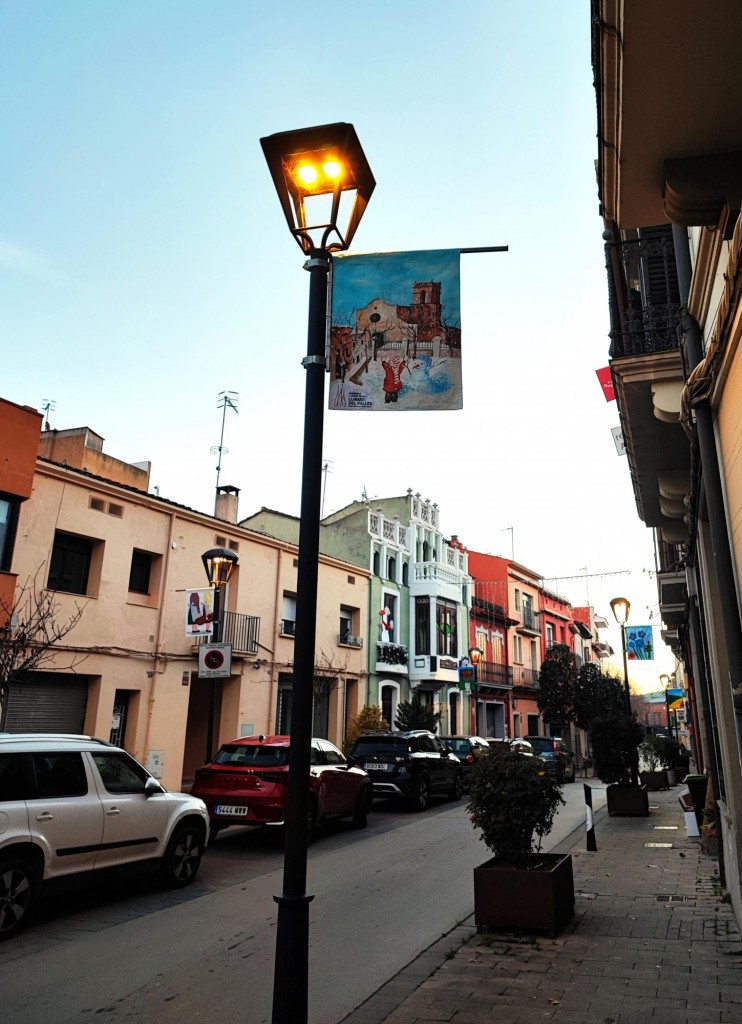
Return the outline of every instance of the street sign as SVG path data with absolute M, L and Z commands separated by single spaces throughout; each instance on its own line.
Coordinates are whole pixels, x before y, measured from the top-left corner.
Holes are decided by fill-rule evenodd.
M 231 662 L 232 648 L 230 644 L 204 644 L 199 647 L 199 668 L 198 675 L 199 679 L 227 678 L 231 676 Z

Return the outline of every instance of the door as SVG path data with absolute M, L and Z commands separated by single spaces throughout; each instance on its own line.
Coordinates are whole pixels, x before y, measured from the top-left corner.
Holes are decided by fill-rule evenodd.
M 96 864 L 96 868 L 118 865 L 160 855 L 159 843 L 167 830 L 168 802 L 165 792 L 145 795 L 145 784 L 150 774 L 124 751 L 104 751 L 90 753 L 98 774 L 97 784 L 103 809 L 103 842 Z
M 102 805 L 88 765 L 80 751 L 44 751 L 30 754 L 35 780 L 35 797 L 27 802 L 30 831 L 42 841 L 54 859 L 50 877 L 92 869 L 101 844 L 104 830 Z

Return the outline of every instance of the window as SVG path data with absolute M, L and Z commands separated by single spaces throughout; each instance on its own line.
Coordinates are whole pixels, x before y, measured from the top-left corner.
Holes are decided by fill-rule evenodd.
M 372 571 L 375 576 L 379 576 L 380 572 L 380 553 L 378 549 L 374 549 L 373 554 Z
M 515 588 L 514 593 L 514 604 L 516 612 L 521 610 L 521 591 L 517 588 Z
M 153 556 L 146 552 L 140 551 L 135 549 L 133 552 L 129 579 L 128 590 L 143 594 L 149 594 L 151 569 L 152 569 Z
M 296 596 L 284 592 L 283 601 L 282 619 L 280 629 L 281 634 L 291 636 L 295 636 L 296 619 Z
M 95 542 L 89 538 L 57 531 L 55 535 L 47 586 L 53 590 L 84 595 L 88 593 L 88 583 Z
M 88 784 L 81 753 L 76 751 L 69 752 L 35 753 L 31 755 L 36 780 L 37 798 L 44 799 L 83 796 L 88 793 Z
M 430 602 L 429 598 L 423 597 L 415 597 L 415 652 L 418 654 L 430 654 Z
M 457 636 L 457 605 L 453 602 L 443 599 L 438 599 L 436 603 L 437 650 L 438 655 L 457 656 L 458 651 Z
M 402 584 L 406 587 L 409 583 L 409 565 L 407 561 L 402 561 Z
M 460 695 L 457 690 L 449 690 L 448 701 L 449 699 L 449 724 L 448 722 L 449 733 L 456 735 L 459 731 L 459 719 Z
M 0 802 L 20 801 L 31 797 L 31 792 L 26 775 L 23 769 L 22 755 L 15 753 L 0 754 Z
M 92 755 L 107 792 L 117 794 L 130 793 L 144 793 L 145 784 L 150 775 L 127 754 L 116 752 L 111 752 Z
M 383 594 L 382 600 L 383 606 L 381 610 L 380 621 L 380 638 L 381 642 L 393 643 L 397 642 L 398 631 L 396 610 L 397 606 L 397 596 L 387 592 Z
M 513 655 L 515 663 L 521 664 L 523 663 L 522 638 L 516 633 L 513 638 L 514 642 L 514 650 Z
M 388 559 L 387 577 L 388 579 L 396 582 L 396 558 L 390 556 Z
M 20 502 L 12 497 L 0 496 L 0 571 L 10 571 Z
M 354 609 L 342 605 L 340 609 L 339 626 L 339 643 L 349 643 L 354 631 L 353 627 Z
M 546 641 L 547 649 L 554 645 L 555 642 L 554 625 L 550 623 L 546 623 L 545 630 L 546 637 Z

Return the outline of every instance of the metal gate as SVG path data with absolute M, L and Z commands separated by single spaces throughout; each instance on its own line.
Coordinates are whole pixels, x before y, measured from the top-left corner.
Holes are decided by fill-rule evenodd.
M 28 732 L 81 734 L 84 730 L 88 690 L 88 677 L 79 675 L 72 676 L 59 673 L 34 673 L 24 682 L 14 681 L 10 683 L 6 716 L 1 728 L 10 733 L 23 733 Z

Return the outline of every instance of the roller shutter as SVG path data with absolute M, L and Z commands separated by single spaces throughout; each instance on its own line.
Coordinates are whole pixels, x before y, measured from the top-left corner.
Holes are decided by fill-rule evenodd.
M 49 673 L 36 673 L 27 681 L 10 683 L 6 720 L 4 724 L 5 731 L 12 733 L 36 732 L 43 733 L 82 733 L 84 729 L 88 690 L 88 677 Z

